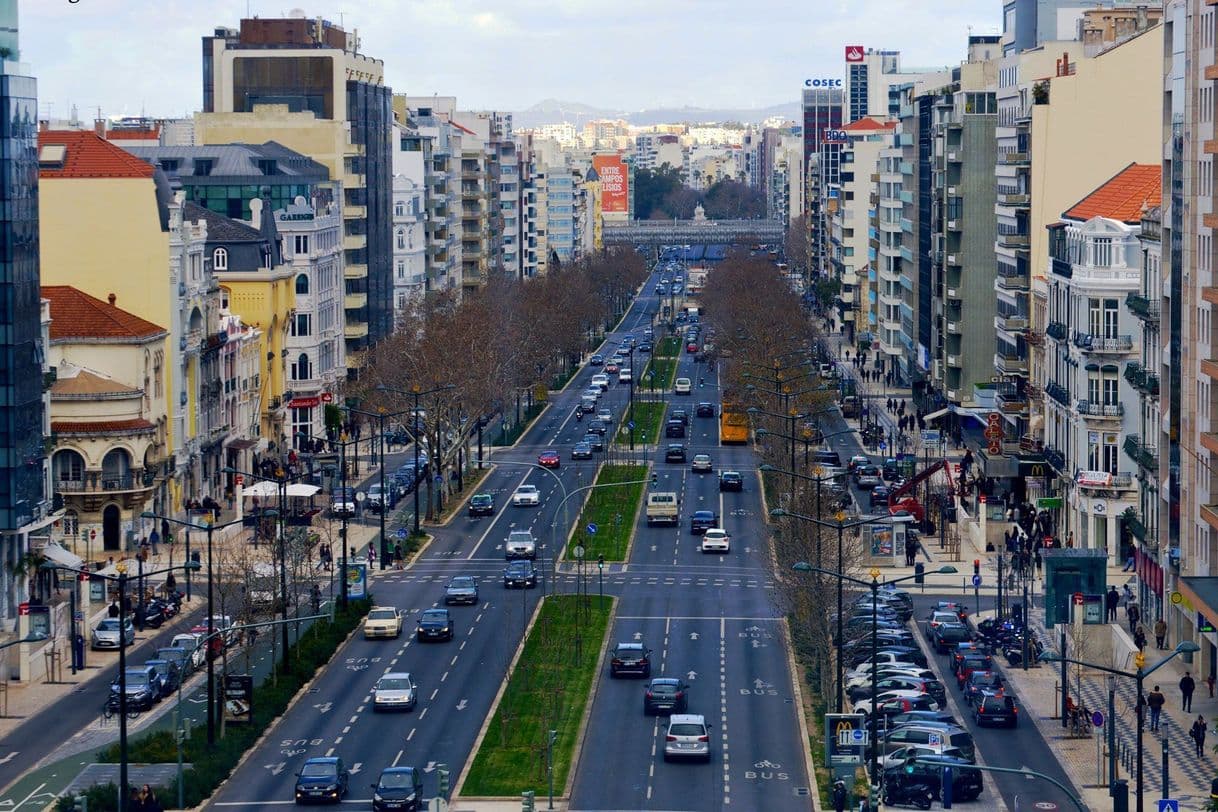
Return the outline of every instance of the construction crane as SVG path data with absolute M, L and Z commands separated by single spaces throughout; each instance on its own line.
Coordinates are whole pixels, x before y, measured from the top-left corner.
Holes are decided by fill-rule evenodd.
M 925 508 L 916 497 L 917 487 L 940 471 L 946 472 L 947 486 L 947 493 L 949 497 L 955 496 L 955 486 L 951 474 L 950 462 L 946 458 L 937 461 L 915 475 L 898 487 L 892 490 L 889 497 L 889 508 L 891 515 L 903 511 L 908 512 L 919 524 L 925 520 Z

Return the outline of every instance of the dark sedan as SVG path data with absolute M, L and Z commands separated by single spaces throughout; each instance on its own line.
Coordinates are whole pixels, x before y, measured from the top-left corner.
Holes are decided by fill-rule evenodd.
M 508 564 L 504 571 L 503 579 L 504 587 L 509 589 L 514 588 L 524 588 L 529 589 L 537 587 L 537 573 L 530 560 L 514 560 Z
M 452 641 L 455 635 L 450 613 L 447 609 L 428 609 L 423 612 L 417 626 L 417 637 L 418 641 L 439 640 Z
M 578 442 L 572 447 L 571 456 L 571 460 L 588 460 L 593 458 L 593 449 L 591 444 L 586 442 Z
M 717 514 L 709 510 L 698 510 L 691 515 L 690 522 L 690 532 L 696 535 L 704 533 L 707 529 L 719 527 L 719 518 Z
M 704 417 L 711 418 L 715 417 L 715 407 L 713 403 L 709 402 L 699 402 L 695 408 L 695 415 L 700 418 Z
M 472 516 L 493 515 L 495 510 L 494 499 L 492 495 L 483 493 L 481 494 L 475 494 L 470 500 L 468 507 L 468 515 Z
M 949 653 L 958 643 L 970 640 L 972 635 L 968 627 L 962 624 L 954 623 L 942 623 L 934 629 L 932 636 L 932 643 L 938 653 L 943 654 Z
M 604 440 L 601 436 L 594 433 L 586 433 L 581 442 L 588 444 L 594 452 L 604 452 Z
M 349 775 L 340 758 L 318 758 L 307 759 L 298 775 L 295 788 L 295 799 L 297 804 L 310 803 L 340 803 L 342 798 L 347 792 Z
M 889 502 L 891 490 L 887 485 L 880 485 L 873 488 L 870 492 L 869 501 L 871 508 L 888 506 Z
M 974 714 L 974 720 L 978 726 L 995 725 L 1002 725 L 1013 728 L 1018 726 L 1018 710 L 1013 697 L 1006 695 L 988 695 L 983 697 L 978 701 Z
M 423 781 L 419 770 L 413 767 L 391 767 L 383 770 L 377 783 L 371 785 L 373 790 L 372 806 L 374 812 L 388 812 L 392 810 L 400 810 L 404 812 L 418 812 L 426 806 L 423 794 Z
M 743 490 L 743 479 L 741 474 L 736 471 L 722 471 L 719 477 L 719 491 L 730 491 L 739 492 Z
M 688 686 L 678 679 L 659 677 L 651 680 L 644 694 L 644 711 L 645 715 L 683 713 L 687 712 L 687 696 Z
M 665 462 L 672 463 L 682 463 L 686 462 L 686 449 L 684 445 L 680 444 L 668 444 L 665 454 Z

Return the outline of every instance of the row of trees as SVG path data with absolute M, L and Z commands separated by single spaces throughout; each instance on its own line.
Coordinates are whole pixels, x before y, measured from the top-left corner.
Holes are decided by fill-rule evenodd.
M 692 219 L 697 205 L 702 204 L 708 219 L 751 219 L 765 217 L 767 209 L 764 194 L 745 183 L 732 179 L 721 179 L 702 192 L 685 185 L 680 170 L 666 163 L 656 169 L 637 169 L 633 175 L 636 220 Z
M 523 283 L 501 277 L 492 279 L 484 288 L 459 296 L 446 292 L 426 296 L 403 316 L 395 333 L 372 350 L 359 381 L 350 386 L 347 395 L 361 400 L 361 410 L 394 413 L 414 409 L 414 397 L 385 391 L 420 392 L 449 387 L 419 399 L 419 408 L 426 413 L 421 421 L 429 451 L 442 473 L 453 465 L 481 418 L 497 413 L 508 414 L 517 396 L 537 393 L 540 400 L 549 382 L 570 375 L 579 365 L 582 352 L 623 312 L 648 272 L 643 257 L 631 250 L 610 250 L 566 266 L 552 266 L 547 275 Z M 428 505 L 433 504 L 432 481 L 428 479 Z M 445 493 L 452 486 L 444 480 Z

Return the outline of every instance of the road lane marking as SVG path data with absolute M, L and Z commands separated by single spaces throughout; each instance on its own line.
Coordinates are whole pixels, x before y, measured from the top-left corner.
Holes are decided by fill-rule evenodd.
M 428 708 L 424 708 L 420 714 L 419 717 L 420 721 L 424 718 L 428 710 Z
M 446 671 L 442 676 L 440 682 L 443 683 L 447 678 L 450 672 Z
M 434 688 L 432 693 L 429 699 L 429 701 L 434 701 L 438 693 L 438 688 Z
M 417 729 L 413 728 L 409 732 L 405 740 L 409 743 L 412 739 Z
M 397 767 L 404 753 L 404 750 L 399 750 L 393 761 L 391 765 L 393 767 Z

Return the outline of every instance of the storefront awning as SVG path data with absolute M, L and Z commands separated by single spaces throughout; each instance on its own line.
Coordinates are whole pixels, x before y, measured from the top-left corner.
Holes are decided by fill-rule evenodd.
M 83 559 L 54 542 L 48 542 L 40 551 L 41 555 L 58 565 L 72 569 L 84 569 L 84 563 Z
M 1185 607 L 1203 616 L 1212 625 L 1218 618 L 1218 577 L 1201 577 L 1182 577 L 1177 579 L 1177 587 L 1182 596 L 1181 602 Z
M 923 416 L 925 421 L 931 421 L 942 417 L 948 414 L 952 411 L 951 407 L 946 407 Z

